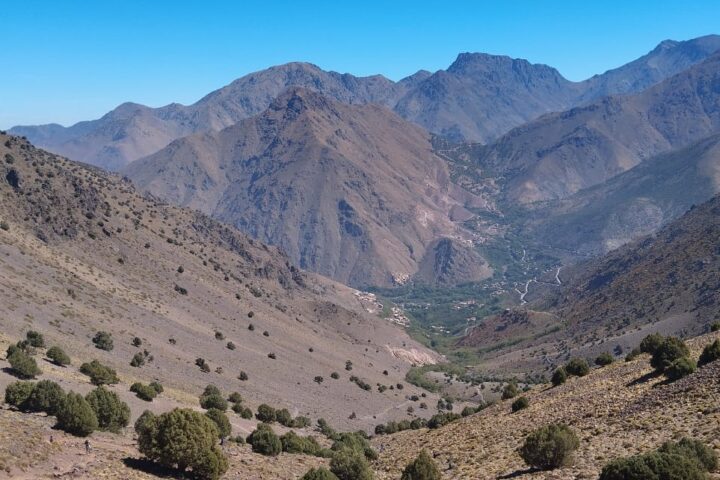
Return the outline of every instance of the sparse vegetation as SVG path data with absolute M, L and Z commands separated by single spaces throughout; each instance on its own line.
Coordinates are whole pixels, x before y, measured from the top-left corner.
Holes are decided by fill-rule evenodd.
M 96 348 L 107 351 L 112 351 L 114 347 L 112 336 L 110 333 L 103 331 L 98 331 L 95 335 L 92 340 Z

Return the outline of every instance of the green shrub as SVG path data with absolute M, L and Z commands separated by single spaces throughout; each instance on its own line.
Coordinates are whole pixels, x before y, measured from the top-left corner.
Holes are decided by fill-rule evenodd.
M 330 375 L 331 378 L 336 380 L 340 377 L 338 372 L 332 372 Z
M 282 450 L 282 444 L 279 438 L 272 429 L 271 426 L 265 423 L 259 423 L 255 431 L 254 431 L 248 436 L 247 441 L 252 447 L 252 451 L 267 456 L 277 456 Z
M 83 363 L 80 367 L 80 372 L 90 377 L 91 383 L 98 386 L 103 385 L 115 384 L 119 383 L 119 379 L 115 370 L 110 367 L 103 365 L 98 360 L 94 360 L 88 363 Z
M 23 405 L 24 410 L 36 412 L 45 412 L 49 415 L 54 416 L 57 412 L 65 398 L 65 393 L 60 385 L 52 381 L 46 380 L 42 380 L 33 385 L 32 391 Z
M 42 334 L 36 331 L 31 330 L 26 333 L 26 338 L 28 342 L 32 347 L 41 348 L 45 348 L 45 343 L 44 338 Z
M 157 394 L 160 394 L 164 392 L 164 387 L 158 381 L 154 381 L 149 384 L 150 388 L 151 387 L 155 390 Z
M 241 371 L 238 377 L 239 380 L 243 381 L 247 381 L 249 377 L 248 376 L 246 372 L 242 371 Z
M 584 376 L 588 374 L 590 369 L 588 364 L 586 360 L 581 358 L 573 358 L 564 366 L 565 370 L 568 375 L 572 375 L 580 377 Z
M 200 405 L 203 409 L 209 409 L 214 408 L 224 412 L 228 409 L 228 404 L 222 395 L 216 388 L 208 390 L 209 387 L 215 387 L 210 385 L 200 397 L 199 399 Z M 213 391 L 217 390 L 217 392 Z
M 229 395 L 228 400 L 229 402 L 234 403 L 242 403 L 243 399 L 240 393 L 238 392 L 234 392 Z
M 318 468 L 312 468 L 301 477 L 301 480 L 339 480 L 337 476 L 322 466 Z
M 127 404 L 121 400 L 115 392 L 108 391 L 104 387 L 100 386 L 86 395 L 86 400 L 94 412 L 100 429 L 114 432 L 118 432 L 129 424 L 130 410 Z
M 275 411 L 275 420 L 282 425 L 288 427 L 292 427 L 293 423 L 292 415 L 290 413 L 287 409 L 283 408 Z
M 690 353 L 689 349 L 682 340 L 676 337 L 667 337 L 657 348 L 652 355 L 651 362 L 651 366 L 660 372 L 664 372 L 674 361 L 684 357 L 689 357 Z
M 133 367 L 140 367 L 144 365 L 145 363 L 145 357 L 143 353 L 139 352 L 136 352 L 131 360 L 130 365 Z
M 510 399 L 516 397 L 519 393 L 519 391 L 516 384 L 511 382 L 506 385 L 503 390 L 502 394 L 502 398 L 503 400 Z
M 529 402 L 527 398 L 523 396 L 522 396 L 513 402 L 511 406 L 512 412 L 516 412 L 523 409 L 527 408 L 529 406 Z
M 194 477 L 210 480 L 217 480 L 227 471 L 228 463 L 226 458 L 217 444 L 218 434 L 217 427 L 207 416 L 189 409 L 177 409 L 164 413 L 147 421 L 139 433 L 138 440 L 139 450 L 149 459 L 169 468 L 177 468 L 182 471 L 191 468 Z
M 59 366 L 65 366 L 71 364 L 71 359 L 60 347 L 56 346 L 52 346 L 47 350 L 46 354 L 47 358 L 51 360 L 55 364 Z
M 16 349 L 8 356 L 7 360 L 10 364 L 12 373 L 19 378 L 26 379 L 32 379 L 41 374 L 42 372 L 37 365 L 35 360 L 22 350 Z
M 365 456 L 351 450 L 345 449 L 333 453 L 330 463 L 330 471 L 340 480 L 372 480 L 374 477 Z
M 24 405 L 34 389 L 35 384 L 34 382 L 20 381 L 12 382 L 6 387 L 5 394 L 5 403 L 22 410 L 24 409 Z
M 315 439 L 311 437 L 300 437 L 294 431 L 290 431 L 280 437 L 283 452 L 296 454 L 319 455 L 322 449 Z
M 613 363 L 614 362 L 614 358 L 609 352 L 605 352 L 596 357 L 594 364 L 601 367 L 609 365 Z
M 637 347 L 633 349 L 626 355 L 625 360 L 627 362 L 633 361 L 636 358 L 642 353 L 640 349 L 640 348 Z
M 297 416 L 292 420 L 292 424 L 291 427 L 296 428 L 306 428 L 310 426 L 311 424 L 310 418 L 309 418 L 305 416 Z
M 136 347 L 140 347 L 142 345 L 142 341 L 139 337 L 135 336 L 132 341 L 132 345 Z
M 143 430 L 147 428 L 151 428 L 151 427 L 156 416 L 154 413 L 149 410 L 144 410 L 143 412 L 134 423 L 134 430 L 139 436 Z
M 665 376 L 671 381 L 678 380 L 693 373 L 697 369 L 697 365 L 695 361 L 687 357 L 681 357 L 673 362 L 669 367 L 665 369 Z
M 715 332 L 720 331 L 720 321 L 715 321 L 717 322 L 713 322 L 710 326 L 710 330 L 711 332 Z
M 98 428 L 98 421 L 94 411 L 90 405 L 81 395 L 74 392 L 69 392 L 66 396 L 56 412 L 57 422 L 56 427 L 73 435 L 80 436 L 87 436 Z
M 678 442 L 666 442 L 657 450 L 661 453 L 670 454 L 675 454 L 687 457 L 697 461 L 702 467 L 706 471 L 710 472 L 715 471 L 718 467 L 718 458 L 713 449 L 698 440 L 683 438 Z
M 576 435 L 570 428 L 565 425 L 559 424 L 553 424 L 538 429 L 532 432 L 526 439 L 519 451 L 520 455 L 526 463 L 530 466 L 544 470 L 548 470 L 567 465 L 570 461 L 573 453 L 579 446 L 579 441 Z
M 212 420 L 215 424 L 218 430 L 218 434 L 220 438 L 226 437 L 230 436 L 231 432 L 231 425 L 229 419 L 223 411 L 213 408 L 209 408 L 205 413 L 206 416 Z
M 716 360 L 720 359 L 720 340 L 716 339 L 714 342 L 705 346 L 699 358 L 698 365 L 701 367 Z
M 104 331 L 100 331 L 95 334 L 92 340 L 96 347 L 96 348 L 107 351 L 111 351 L 114 348 L 112 336 L 110 333 Z
M 369 459 L 375 459 L 377 455 L 366 438 L 359 432 L 344 432 L 337 435 L 331 447 L 331 450 L 336 452 L 344 450 L 350 450 Z
M 425 450 L 422 450 L 416 459 L 407 465 L 402 474 L 401 480 L 441 480 L 441 475 L 437 466 L 433 460 Z
M 262 404 L 258 406 L 256 417 L 259 421 L 266 423 L 273 423 L 276 419 L 276 413 L 275 409 L 266 404 Z
M 137 397 L 145 401 L 149 402 L 155 399 L 158 393 L 156 389 L 149 385 L 142 384 L 141 382 L 134 382 L 130 387 L 130 391 L 136 394 Z
M 556 369 L 553 374 L 551 381 L 554 386 L 558 386 L 565 383 L 567 379 L 567 374 L 564 368 L 564 367 L 561 366 Z
M 643 353 L 654 354 L 660 345 L 664 342 L 665 338 L 658 333 L 654 333 L 646 336 L 641 342 L 639 346 L 640 352 Z

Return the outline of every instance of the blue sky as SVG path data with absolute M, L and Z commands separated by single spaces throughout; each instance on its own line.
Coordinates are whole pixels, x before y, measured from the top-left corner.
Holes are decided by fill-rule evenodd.
M 0 129 L 15 125 L 57 122 L 66 125 L 81 120 L 96 118 L 126 100 L 157 107 L 175 101 L 187 104 L 247 73 L 289 61 L 310 61 L 325 69 L 362 75 L 381 73 L 395 80 L 421 69 L 435 70 L 449 66 L 459 52 L 476 51 L 508 55 L 554 66 L 569 79 L 578 80 L 623 64 L 647 52 L 663 39 L 687 39 L 720 31 L 720 1 L 603 1 L 589 2 L 567 1 L 374 1 L 205 1 L 25 0 L 3 6 L 0 15 L 0 40 L 3 46 L 0 79 Z

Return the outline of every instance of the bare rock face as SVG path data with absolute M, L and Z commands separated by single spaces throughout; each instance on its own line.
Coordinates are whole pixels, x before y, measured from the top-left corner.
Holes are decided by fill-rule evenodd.
M 278 246 L 301 266 L 353 285 L 389 285 L 407 280 L 416 273 L 429 245 L 442 236 L 464 235 L 450 217 L 466 204 L 472 204 L 474 197 L 451 184 L 445 163 L 432 152 L 427 133 L 380 106 L 343 104 L 306 89 L 294 88 L 278 97 L 265 112 L 216 133 L 194 135 L 174 142 L 160 152 L 130 165 L 124 172 L 141 188 L 172 202 L 198 209 L 234 225 L 256 238 Z M 480 279 L 490 274 L 480 267 L 462 274 L 463 279 Z M 452 281 L 452 272 L 444 271 L 445 281 Z

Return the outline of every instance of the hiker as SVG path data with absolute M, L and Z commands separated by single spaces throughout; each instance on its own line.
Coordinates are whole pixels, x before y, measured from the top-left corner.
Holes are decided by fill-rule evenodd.
M 90 444 L 88 439 L 85 440 L 85 445 L 86 453 L 89 453 L 90 449 Z

